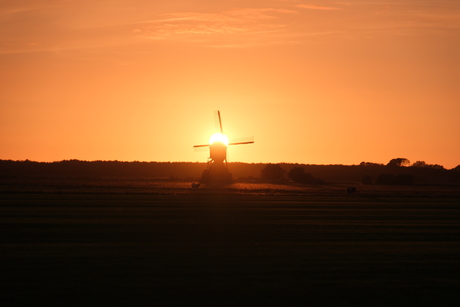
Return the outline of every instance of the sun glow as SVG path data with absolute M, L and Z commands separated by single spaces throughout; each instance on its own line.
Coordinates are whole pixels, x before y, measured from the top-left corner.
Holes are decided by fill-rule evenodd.
M 210 139 L 209 143 L 212 144 L 215 142 L 219 142 L 224 143 L 227 147 L 228 145 L 228 137 L 220 133 L 214 133 L 210 138 Z

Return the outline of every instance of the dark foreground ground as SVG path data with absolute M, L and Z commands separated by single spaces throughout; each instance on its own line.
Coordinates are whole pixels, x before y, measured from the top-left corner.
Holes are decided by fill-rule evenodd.
M 5 306 L 57 303 L 74 306 L 98 305 L 163 306 L 173 305 L 258 306 L 330 306 L 457 306 L 460 298 L 460 197 L 414 197 L 326 195 L 250 195 L 210 190 L 204 192 L 166 195 L 148 194 L 28 194 L 0 193 L 0 289 Z

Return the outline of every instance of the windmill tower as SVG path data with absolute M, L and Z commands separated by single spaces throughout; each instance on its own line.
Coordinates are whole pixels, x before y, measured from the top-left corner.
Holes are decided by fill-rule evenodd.
M 211 182 L 214 183 L 226 183 L 231 182 L 232 178 L 232 174 L 228 172 L 227 157 L 227 145 L 234 145 L 251 144 L 255 142 L 252 140 L 236 142 L 228 142 L 228 138 L 224 135 L 223 131 L 221 118 L 220 111 L 217 111 L 217 114 L 219 126 L 218 129 L 220 132 L 213 135 L 210 140 L 210 144 L 200 145 L 195 145 L 194 148 L 209 147 L 210 151 L 210 155 L 208 159 L 207 165 L 207 169 L 203 171 L 202 178 L 202 182 L 207 183 Z

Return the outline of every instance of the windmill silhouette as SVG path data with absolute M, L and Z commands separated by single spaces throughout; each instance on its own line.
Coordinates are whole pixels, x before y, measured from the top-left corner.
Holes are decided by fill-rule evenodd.
M 232 174 L 228 172 L 227 157 L 227 145 L 237 145 L 250 144 L 254 143 L 253 137 L 251 140 L 246 140 L 235 142 L 229 142 L 223 131 L 221 118 L 220 111 L 217 111 L 218 123 L 219 124 L 218 129 L 221 132 L 215 134 L 211 137 L 210 144 L 200 145 L 195 145 L 194 148 L 196 149 L 198 148 L 209 147 L 210 151 L 210 155 L 207 162 L 207 169 L 203 171 L 202 178 L 202 183 L 226 183 L 231 182 L 232 178 Z

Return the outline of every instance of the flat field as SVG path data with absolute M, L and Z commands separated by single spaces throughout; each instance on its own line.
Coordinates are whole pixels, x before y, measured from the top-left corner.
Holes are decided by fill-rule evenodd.
M 367 193 L 350 195 L 337 193 L 282 193 L 274 187 L 256 189 L 251 194 L 241 186 L 235 189 L 206 189 L 181 193 L 130 194 L 126 193 L 0 193 L 0 263 L 2 300 L 8 305 L 58 303 L 64 305 L 140 305 L 167 306 L 171 305 L 262 306 L 303 306 L 307 305 L 374 306 L 457 306 L 460 298 L 460 197 L 434 197 L 402 196 L 398 193 Z

